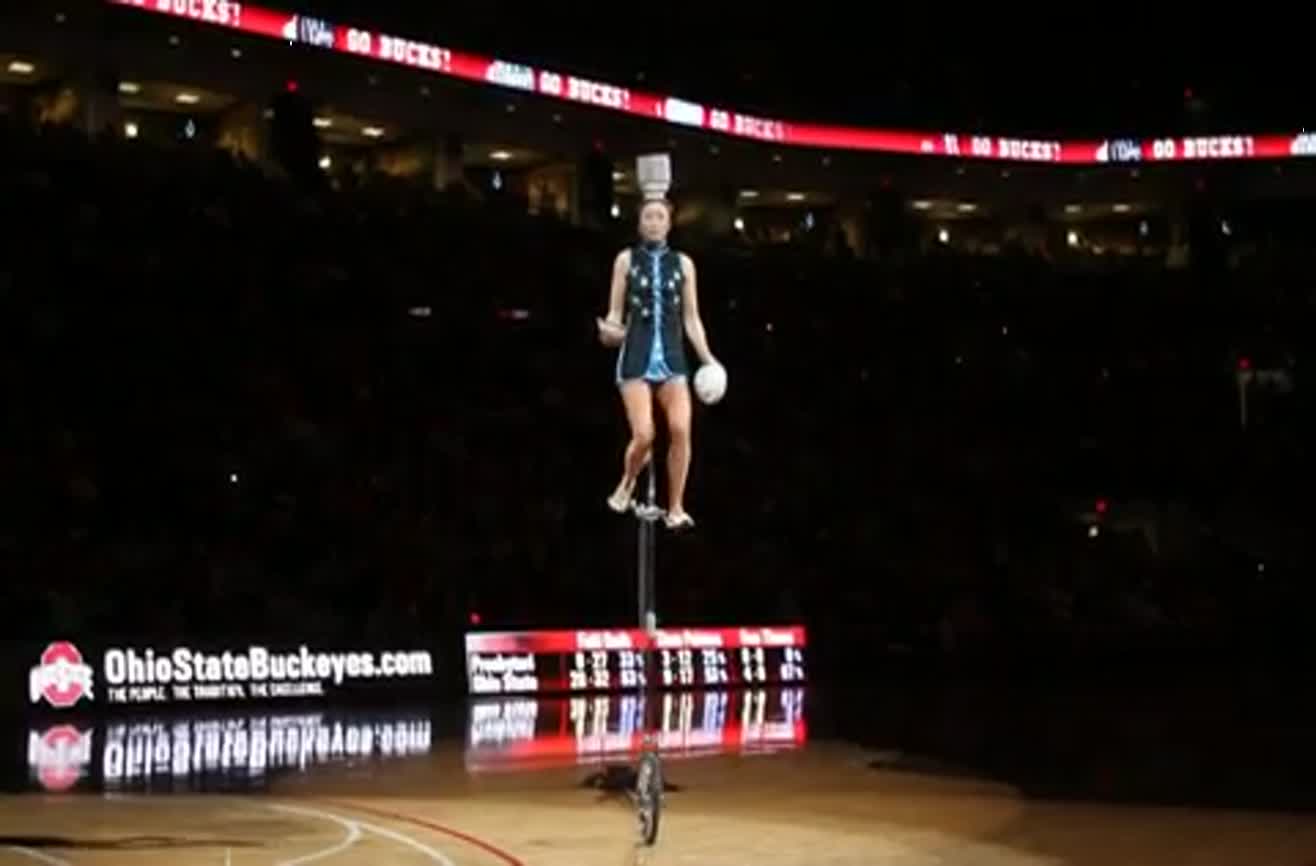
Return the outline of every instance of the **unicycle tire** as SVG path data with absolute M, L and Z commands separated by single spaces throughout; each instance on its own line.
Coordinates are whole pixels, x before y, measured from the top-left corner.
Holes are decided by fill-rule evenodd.
M 663 781 L 661 765 L 657 753 L 647 752 L 641 756 L 637 767 L 635 796 L 640 840 L 643 845 L 650 846 L 655 844 L 658 834 L 662 808 Z

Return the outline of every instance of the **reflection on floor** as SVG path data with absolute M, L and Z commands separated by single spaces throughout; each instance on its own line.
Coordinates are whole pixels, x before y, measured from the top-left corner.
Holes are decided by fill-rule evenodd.
M 1162 866 L 1166 864 L 1308 866 L 1316 863 L 1316 819 L 1293 811 L 1151 807 L 1030 796 L 1014 784 L 896 753 L 806 737 L 804 694 L 798 689 L 663 694 L 647 713 L 639 695 L 484 700 L 468 705 L 464 741 L 444 737 L 452 719 L 402 708 L 371 713 L 309 710 L 261 714 L 36 721 L 8 742 L 26 751 L 28 790 L 38 796 L 0 796 L 0 866 L 174 866 L 193 863 L 250 866 L 322 862 L 329 866 L 523 866 L 612 866 L 636 862 L 732 866 L 868 866 L 878 863 L 930 866 Z M 631 803 L 580 784 L 600 764 L 626 765 L 640 746 L 645 717 L 655 720 L 661 749 L 673 761 L 659 845 L 637 852 Z
M 645 732 L 646 700 L 643 694 L 603 694 L 592 696 L 481 699 L 471 704 L 466 748 L 467 766 L 471 771 L 520 770 L 597 762 L 605 759 L 624 760 L 640 753 Z M 658 748 L 665 757 L 674 758 L 770 752 L 800 748 L 807 739 L 804 692 L 800 687 L 730 691 L 667 692 L 659 695 L 656 722 Z
M 426 756 L 432 751 L 432 723 L 427 711 L 386 715 L 315 712 L 203 717 L 116 717 L 92 723 L 65 722 L 46 727 L 30 727 L 27 733 L 27 761 L 30 781 L 44 791 L 57 792 L 81 788 L 111 791 L 187 791 L 259 789 L 267 785 L 270 775 L 282 772 L 304 773 L 313 768 L 347 761 Z
M 335 764 L 429 756 L 434 747 L 434 723 L 428 710 L 362 713 L 329 710 L 238 715 L 114 717 L 28 726 L 25 739 L 29 783 L 42 791 L 100 790 L 113 792 L 236 791 L 265 789 L 275 775 L 299 774 Z M 581 764 L 610 759 L 623 760 L 640 752 L 647 704 L 641 694 L 603 694 L 594 696 L 481 699 L 467 709 L 466 766 L 472 771 L 509 770 Z M 657 698 L 658 746 L 666 756 L 677 758 L 770 752 L 801 747 L 807 738 L 802 688 L 666 693 Z

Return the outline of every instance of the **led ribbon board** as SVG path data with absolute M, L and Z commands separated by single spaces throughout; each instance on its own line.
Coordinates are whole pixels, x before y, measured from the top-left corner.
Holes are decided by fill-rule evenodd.
M 655 94 L 509 61 L 462 52 L 444 46 L 354 26 L 339 25 L 317 17 L 279 11 L 229 0 L 106 0 L 112 5 L 125 6 L 242 32 L 524 92 L 728 136 L 788 146 L 1032 163 L 1083 164 L 1284 159 L 1316 155 L 1316 134 L 1239 134 L 1151 138 L 1116 138 L 1084 141 L 1037 139 L 977 134 L 909 131 L 807 123 L 761 117 L 665 95 Z

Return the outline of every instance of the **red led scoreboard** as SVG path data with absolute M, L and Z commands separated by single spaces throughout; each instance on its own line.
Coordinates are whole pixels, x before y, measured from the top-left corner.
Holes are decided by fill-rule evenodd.
M 470 694 L 483 695 L 530 693 L 608 691 L 646 687 L 645 652 L 652 650 L 658 688 L 733 687 L 801 683 L 805 680 L 806 631 L 802 625 L 785 626 L 661 628 L 651 636 L 643 629 L 577 630 L 467 633 L 466 638 L 466 662 Z

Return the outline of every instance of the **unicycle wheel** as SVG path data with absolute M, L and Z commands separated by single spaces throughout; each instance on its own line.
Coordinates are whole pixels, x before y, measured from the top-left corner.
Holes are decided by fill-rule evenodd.
M 661 814 L 663 785 L 661 765 L 657 753 L 647 752 L 641 756 L 637 769 L 635 796 L 639 831 L 641 843 L 646 846 L 651 846 L 655 843 L 658 833 Z

